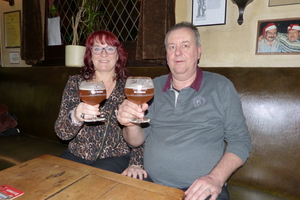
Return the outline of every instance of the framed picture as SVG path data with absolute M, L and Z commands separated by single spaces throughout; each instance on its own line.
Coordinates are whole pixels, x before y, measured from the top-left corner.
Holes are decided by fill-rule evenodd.
M 4 25 L 5 43 L 5 47 L 8 48 L 13 48 L 20 47 L 21 45 L 21 36 L 20 38 L 21 32 L 21 17 L 20 15 L 21 11 L 14 11 L 10 12 L 5 12 L 4 15 L 3 20 L 4 18 Z
M 20 61 L 19 57 L 19 53 L 17 52 L 11 52 L 9 53 L 10 57 L 10 64 L 19 64 L 20 63 L 19 59 Z
M 287 18 L 283 19 L 269 20 L 264 20 L 258 21 L 257 35 L 256 42 L 256 54 L 263 54 L 267 55 L 274 54 L 300 54 L 300 18 L 292 18 L 288 19 Z
M 192 0 L 192 22 L 194 26 L 216 25 L 221 25 L 226 23 L 226 10 L 227 0 L 213 0 L 215 1 L 207 0 Z
M 269 0 L 269 7 L 274 6 L 288 5 L 295 4 L 300 4 L 300 0 Z

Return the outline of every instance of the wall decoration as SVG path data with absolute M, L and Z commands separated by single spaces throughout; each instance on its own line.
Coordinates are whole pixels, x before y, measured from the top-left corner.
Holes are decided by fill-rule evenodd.
M 269 0 L 269 7 L 274 6 L 288 5 L 295 4 L 300 4 L 300 0 Z
M 18 52 L 11 52 L 9 53 L 10 57 L 10 64 L 19 64 L 20 63 L 19 54 Z
M 8 48 L 13 48 L 20 47 L 21 45 L 21 36 L 20 38 L 21 32 L 21 17 L 20 15 L 21 11 L 11 11 L 13 12 L 8 12 L 4 13 L 4 25 L 5 43 L 5 47 Z
M 300 54 L 300 18 L 292 18 L 288 19 L 287 18 L 283 19 L 269 20 L 264 20 L 258 21 L 257 35 L 256 42 L 256 54 L 263 54 L 267 55 L 274 54 Z
M 216 25 L 225 24 L 226 22 L 226 8 L 227 0 L 193 0 L 192 7 L 192 21 L 193 25 L 198 26 L 212 25 Z
M 237 5 L 239 13 L 239 16 L 237 21 L 239 25 L 243 24 L 244 20 L 243 17 L 245 9 L 247 6 L 248 5 L 254 1 L 252 0 L 231 0 L 233 3 Z

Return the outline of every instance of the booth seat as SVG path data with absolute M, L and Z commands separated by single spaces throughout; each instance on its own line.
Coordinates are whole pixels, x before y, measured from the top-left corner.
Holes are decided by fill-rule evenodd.
M 225 68 L 218 67 L 201 69 L 221 74 L 231 80 L 235 86 L 241 98 L 244 112 L 252 139 L 253 149 L 247 162 L 231 176 L 228 182 L 231 200 L 300 200 L 300 194 L 300 152 L 300 68 L 241 68 L 237 67 Z M 54 131 L 54 124 L 58 114 L 63 90 L 69 76 L 79 73 L 80 69 L 62 66 L 34 67 L 0 67 L 0 103 L 6 104 L 12 113 L 17 116 L 20 134 L 16 136 L 0 137 L 0 170 L 42 155 L 47 154 L 58 156 L 67 148 L 66 142 L 59 140 Z M 132 75 L 138 75 L 154 77 L 169 73 L 167 66 L 128 66 Z

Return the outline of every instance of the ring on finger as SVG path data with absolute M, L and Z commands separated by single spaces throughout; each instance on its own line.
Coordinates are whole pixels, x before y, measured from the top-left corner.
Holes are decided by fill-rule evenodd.
M 211 194 L 211 193 L 210 189 L 207 188 L 206 191 L 209 192 L 210 196 Z
M 85 114 L 83 113 L 79 116 L 83 119 L 85 118 Z

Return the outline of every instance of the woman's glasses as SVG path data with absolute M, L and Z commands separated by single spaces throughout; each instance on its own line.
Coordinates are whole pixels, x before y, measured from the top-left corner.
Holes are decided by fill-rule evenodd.
M 103 47 L 96 45 L 95 45 L 91 47 L 92 52 L 97 55 L 100 55 L 102 52 L 104 48 L 106 52 L 106 53 L 110 55 L 114 54 L 116 52 L 117 48 L 118 47 L 113 46 L 109 46 Z

